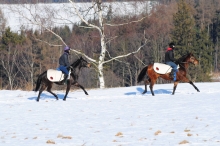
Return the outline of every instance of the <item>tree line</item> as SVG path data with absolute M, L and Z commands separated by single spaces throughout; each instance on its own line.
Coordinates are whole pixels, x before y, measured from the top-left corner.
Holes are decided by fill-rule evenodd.
M 201 82 L 210 81 L 212 73 L 216 72 L 220 69 L 218 55 L 219 57 L 220 13 L 220 4 L 218 0 L 207 1 L 203 0 L 181 0 L 177 1 L 173 0 L 161 0 L 160 3 L 152 8 L 151 13 L 141 13 L 146 18 L 137 23 L 130 23 L 126 25 L 120 25 L 112 28 L 107 26 L 105 33 L 113 36 L 117 36 L 117 40 L 113 38 L 105 44 L 108 51 L 105 55 L 107 59 L 120 54 L 126 54 L 134 51 L 143 44 L 146 38 L 147 44 L 138 52 L 126 57 L 111 61 L 105 64 L 103 70 L 104 70 L 106 87 L 130 86 L 137 85 L 137 76 L 141 69 L 146 65 L 153 62 L 164 62 L 164 57 L 165 51 L 171 41 L 175 43 L 178 49 L 175 50 L 176 58 L 180 57 L 190 51 L 199 59 L 200 63 L 198 67 L 191 66 L 188 76 L 194 81 Z M 45 30 L 23 30 L 20 32 L 12 32 L 10 28 L 4 26 L 5 16 L 0 12 L 0 26 L 2 31 L 0 39 L 0 89 L 17 89 L 32 90 L 37 78 L 39 74 L 50 68 L 58 68 L 58 57 L 63 53 L 63 45 L 57 45 L 62 43 L 52 34 Z M 72 48 L 79 50 L 89 56 L 98 60 L 99 55 L 101 50 L 100 37 L 97 31 L 84 27 L 78 26 L 87 26 L 82 21 L 81 24 L 75 24 L 71 28 L 67 26 L 63 27 L 55 27 L 51 29 L 61 36 L 64 41 Z M 82 70 L 78 81 L 88 88 L 95 88 L 99 87 L 98 75 L 96 67 Z M 122 22 L 125 20 L 133 21 L 138 16 L 113 16 L 109 8 L 109 13 L 105 19 L 112 23 Z M 71 52 L 71 63 L 81 55 Z M 167 83 L 167 81 L 160 79 L 157 83 Z M 92 19 L 88 21 L 96 23 L 97 19 Z

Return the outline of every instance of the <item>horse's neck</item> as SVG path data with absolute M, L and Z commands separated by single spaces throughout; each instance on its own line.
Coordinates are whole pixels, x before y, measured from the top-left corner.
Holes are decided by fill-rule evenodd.
M 77 81 L 78 80 L 78 76 L 80 71 L 80 67 L 77 67 L 76 69 L 75 67 L 71 73 L 72 78 Z
M 78 67 L 80 63 L 78 59 L 76 62 L 75 62 L 71 65 L 73 68 L 77 68 Z
M 186 70 L 189 66 L 189 61 L 188 63 L 187 58 L 186 58 L 181 62 L 183 62 L 181 66 L 183 66 Z

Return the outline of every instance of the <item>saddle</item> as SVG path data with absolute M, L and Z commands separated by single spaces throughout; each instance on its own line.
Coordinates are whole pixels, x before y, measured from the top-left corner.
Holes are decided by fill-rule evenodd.
M 64 73 L 63 75 L 62 71 L 57 70 L 53 69 L 48 69 L 47 72 L 47 77 L 49 81 L 54 82 L 59 82 L 63 80 L 64 78 Z
M 161 74 L 166 74 L 171 72 L 172 71 L 172 67 L 169 65 L 161 63 L 154 63 L 153 68 L 156 73 Z M 178 70 L 179 66 L 179 64 L 177 67 Z

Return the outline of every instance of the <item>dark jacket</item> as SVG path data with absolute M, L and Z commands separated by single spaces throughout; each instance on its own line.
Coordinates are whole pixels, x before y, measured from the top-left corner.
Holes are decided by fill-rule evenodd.
M 168 48 L 166 51 L 165 56 L 165 62 L 169 62 L 169 61 L 173 62 L 177 60 L 177 59 L 174 58 L 173 48 L 172 50 L 172 48 Z
M 59 59 L 59 65 L 66 66 L 64 67 L 69 67 L 70 66 L 69 62 L 68 57 L 69 54 L 65 52 L 63 54 Z

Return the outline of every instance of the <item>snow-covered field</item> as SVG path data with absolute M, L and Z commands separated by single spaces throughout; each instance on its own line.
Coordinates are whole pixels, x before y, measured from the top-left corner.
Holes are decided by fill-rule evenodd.
M 190 84 L 182 83 L 178 85 L 175 95 L 171 95 L 173 84 L 157 84 L 154 86 L 155 96 L 152 96 L 149 91 L 144 95 L 141 94 L 143 90 L 144 86 L 139 86 L 119 88 L 101 89 L 92 89 L 88 90 L 89 96 L 86 96 L 82 90 L 72 90 L 69 95 L 66 101 L 63 101 L 64 91 L 55 91 L 61 100 L 56 101 L 52 95 L 44 91 L 39 103 L 35 101 L 38 93 L 31 91 L 17 91 L 0 90 L 0 146 L 41 146 L 53 144 L 60 146 L 173 146 L 177 145 L 204 146 L 215 146 L 220 145 L 220 97 L 219 82 L 214 83 L 194 83 L 202 92 L 197 92 Z

